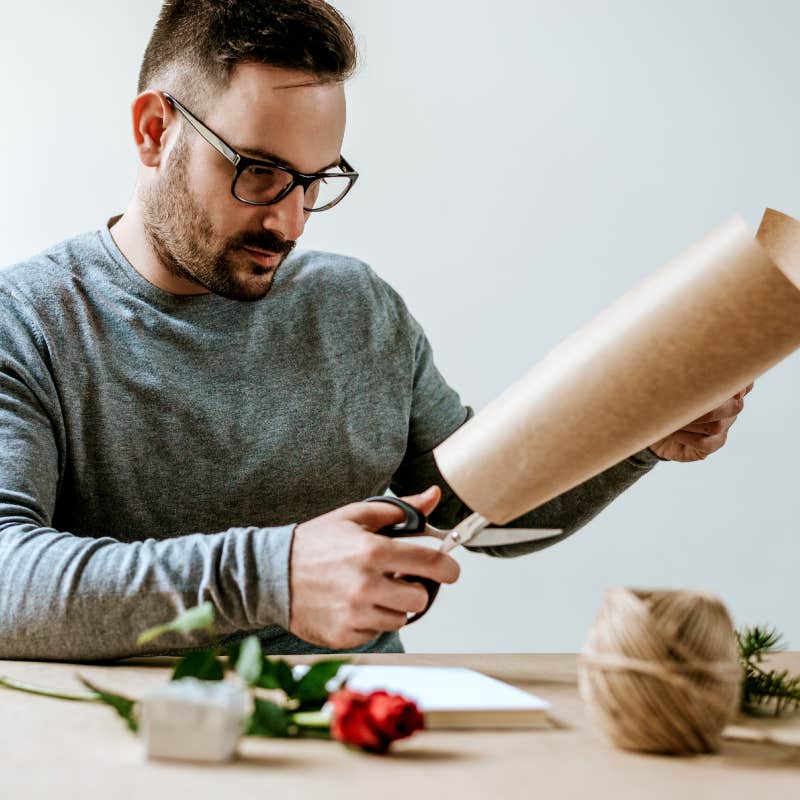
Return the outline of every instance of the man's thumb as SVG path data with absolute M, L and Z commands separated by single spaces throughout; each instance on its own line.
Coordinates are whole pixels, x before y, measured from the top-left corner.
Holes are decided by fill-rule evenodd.
M 337 511 L 343 517 L 355 522 L 372 531 L 376 531 L 383 527 L 400 523 L 405 517 L 403 510 L 388 502 L 357 502 L 341 508 Z M 434 510 L 441 497 L 441 491 L 438 486 L 431 486 L 422 493 L 398 498 L 419 511 L 426 516 Z
M 433 485 L 420 494 L 409 496 L 404 496 L 400 498 L 427 516 L 436 508 L 441 498 L 441 491 L 438 486 Z

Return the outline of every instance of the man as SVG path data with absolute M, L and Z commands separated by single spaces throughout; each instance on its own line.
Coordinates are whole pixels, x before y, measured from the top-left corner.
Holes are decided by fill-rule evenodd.
M 446 528 L 469 513 L 437 472 L 431 451 L 470 414 L 435 368 L 428 341 L 398 295 L 361 261 L 314 251 L 289 255 L 311 214 L 327 211 L 344 198 L 358 175 L 341 152 L 345 123 L 344 80 L 355 66 L 352 32 L 337 12 L 320 0 L 176 0 L 165 4 L 145 54 L 131 120 L 141 168 L 130 206 L 100 231 L 75 237 L 0 275 L 0 657 L 78 659 L 121 657 L 137 653 L 136 634 L 206 599 L 217 608 L 216 636 L 231 639 L 258 630 L 266 652 L 399 651 L 398 629 L 427 602 L 422 586 L 398 579 L 413 574 L 452 584 L 460 572 L 454 559 L 422 546 L 373 534 L 402 515 L 390 504 L 357 502 L 391 488 Z M 742 404 L 743 392 L 704 418 L 516 521 L 515 525 L 561 527 L 568 536 L 661 459 L 697 460 L 720 448 Z M 486 550 L 495 556 L 517 555 L 541 548 L 542 543 Z M 174 649 L 206 643 L 199 634 L 157 644 Z

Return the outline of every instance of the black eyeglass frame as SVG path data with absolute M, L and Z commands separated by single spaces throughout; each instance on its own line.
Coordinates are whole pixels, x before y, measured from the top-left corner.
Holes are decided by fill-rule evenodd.
M 231 193 L 234 198 L 248 205 L 267 206 L 278 203 L 297 186 L 302 186 L 304 195 L 314 181 L 328 177 L 335 178 L 349 178 L 348 186 L 340 196 L 333 201 L 319 208 L 310 208 L 303 207 L 305 211 L 312 213 L 328 210 L 336 205 L 350 192 L 359 175 L 342 155 L 339 164 L 340 172 L 303 173 L 270 161 L 250 158 L 239 153 L 193 114 L 178 100 L 165 91 L 161 93 L 184 117 L 203 138 L 234 166 L 234 174 L 231 186 Z M 261 166 L 277 169 L 290 175 L 293 180 L 271 201 L 261 202 L 244 199 L 236 193 L 236 184 L 241 174 L 250 166 Z

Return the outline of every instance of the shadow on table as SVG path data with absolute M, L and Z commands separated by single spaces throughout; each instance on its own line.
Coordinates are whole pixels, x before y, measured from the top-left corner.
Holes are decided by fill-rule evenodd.
M 284 755 L 279 755 L 259 754 L 254 753 L 250 754 L 241 754 L 237 755 L 236 759 L 230 762 L 230 766 L 238 770 L 250 768 L 256 768 L 260 770 L 266 767 L 271 769 L 280 768 L 285 768 L 294 770 L 300 768 L 305 770 L 314 766 L 314 760 L 307 757 L 288 757 Z
M 392 751 L 383 758 L 387 757 L 394 761 L 438 762 L 442 763 L 459 761 L 463 762 L 476 760 L 477 756 L 473 753 L 466 753 L 462 751 L 456 751 L 436 750 L 417 748 L 407 748 L 397 751 Z
M 477 756 L 473 754 L 450 750 L 435 750 L 412 747 L 403 749 L 393 750 L 384 755 L 372 757 L 379 760 L 401 761 L 435 763 L 464 762 L 477 760 Z M 230 762 L 231 766 L 238 769 L 251 767 L 260 769 L 264 767 L 277 768 L 283 767 L 296 768 L 301 766 L 305 769 L 314 766 L 315 762 L 313 758 L 306 757 L 290 758 L 283 756 L 271 756 L 267 754 L 246 753 L 239 755 L 235 761 Z
M 721 751 L 714 760 L 719 767 L 728 769 L 732 767 L 754 769 L 784 769 L 794 771 L 800 771 L 800 747 L 790 744 L 745 742 L 735 741 L 725 743 Z
M 795 770 L 800 769 L 800 710 L 777 718 L 771 714 L 752 715 L 748 716 L 740 715 L 726 729 L 718 760 L 726 765 L 736 765 L 757 768 L 787 768 Z

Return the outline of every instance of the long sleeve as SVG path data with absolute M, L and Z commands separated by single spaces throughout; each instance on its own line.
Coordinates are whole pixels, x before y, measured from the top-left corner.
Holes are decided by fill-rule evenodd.
M 273 528 L 241 527 L 210 534 L 202 533 L 122 543 L 112 529 L 95 536 L 80 536 L 52 527 L 57 495 L 64 478 L 65 436 L 58 396 L 34 328 L 7 304 L 0 305 L 0 594 L 0 658 L 51 659 L 103 659 L 200 646 L 209 638 L 204 634 L 164 637 L 143 650 L 134 644 L 138 634 L 150 626 L 167 621 L 186 608 L 210 599 L 218 610 L 214 639 L 241 630 L 257 629 L 273 623 L 288 627 L 289 607 L 288 570 L 293 524 Z

